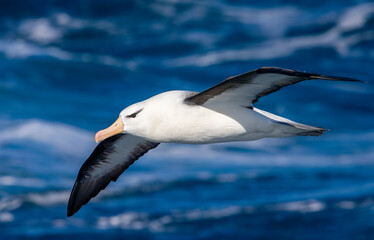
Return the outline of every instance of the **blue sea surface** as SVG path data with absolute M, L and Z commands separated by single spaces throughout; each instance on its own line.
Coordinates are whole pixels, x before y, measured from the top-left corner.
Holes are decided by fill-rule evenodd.
M 294 1 L 162 0 L 58 1 L 16 0 L 1 4 L 0 14 L 0 239 L 234 239 L 303 239 L 356 240 L 374 239 L 374 3 L 369 0 Z M 257 141 L 203 145 L 162 144 L 137 161 L 115 182 L 110 185 L 72 217 L 66 218 L 67 201 L 80 167 L 95 147 L 94 134 L 114 122 L 121 110 L 131 104 L 168 90 L 182 90 L 203 91 L 227 78 L 263 66 L 272 66 L 362 79 L 366 84 L 344 82 L 306 81 L 260 99 L 255 106 L 298 122 L 331 129 L 320 137 L 306 137 L 263 139 Z

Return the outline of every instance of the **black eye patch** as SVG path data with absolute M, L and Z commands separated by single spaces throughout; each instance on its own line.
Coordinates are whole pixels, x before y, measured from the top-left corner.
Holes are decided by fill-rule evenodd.
M 136 112 L 130 115 L 126 116 L 128 118 L 135 118 L 136 117 L 138 113 L 139 113 L 144 109 L 141 109 Z

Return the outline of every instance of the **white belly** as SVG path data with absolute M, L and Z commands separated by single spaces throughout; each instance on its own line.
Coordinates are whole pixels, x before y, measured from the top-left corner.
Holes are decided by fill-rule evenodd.
M 269 119 L 254 111 L 243 107 L 237 106 L 212 110 L 201 106 L 188 106 L 183 104 L 176 108 L 168 109 L 168 116 L 164 116 L 160 122 L 154 124 L 154 128 L 148 136 L 148 140 L 160 142 L 195 143 L 193 144 L 226 142 L 231 141 L 246 141 L 253 140 L 265 137 L 273 130 L 273 125 Z

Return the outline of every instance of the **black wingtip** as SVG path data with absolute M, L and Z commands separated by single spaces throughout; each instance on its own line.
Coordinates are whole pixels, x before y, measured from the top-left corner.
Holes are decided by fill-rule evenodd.
M 275 67 L 262 67 L 254 71 L 260 74 L 263 73 L 274 73 L 285 74 L 285 75 L 301 77 L 313 79 L 329 80 L 336 81 L 341 81 L 356 82 L 367 83 L 364 81 L 353 78 L 336 76 L 326 75 L 314 73 L 310 73 L 302 71 L 298 71 L 281 68 Z
M 69 208 L 67 212 L 67 217 L 70 217 L 74 215 L 74 212 L 70 211 L 69 212 Z
M 356 82 L 365 83 L 364 81 L 353 78 L 345 77 L 334 76 L 318 74 L 314 74 L 314 76 L 313 77 L 312 73 L 310 77 L 313 79 L 329 80 L 336 81 L 341 81 L 352 82 Z
M 78 209 L 68 208 L 67 213 L 67 217 L 72 217 L 75 213 L 79 211 L 80 207 Z
M 74 211 L 72 208 L 68 207 L 67 212 L 67 217 L 70 217 L 74 215 L 77 211 Z
M 77 183 L 76 181 L 71 192 L 68 203 L 67 212 L 67 217 L 70 217 L 74 215 L 80 208 L 80 206 L 77 210 L 76 207 L 73 206 L 76 204 L 74 204 L 76 196 L 75 192 L 77 187 Z
M 67 209 L 67 217 L 71 217 L 72 216 L 77 212 L 79 211 L 80 207 L 77 209 L 76 209 L 69 205 Z

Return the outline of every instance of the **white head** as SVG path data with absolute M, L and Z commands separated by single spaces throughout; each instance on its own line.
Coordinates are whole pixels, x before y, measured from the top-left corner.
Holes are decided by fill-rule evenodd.
M 142 135 L 147 128 L 147 123 L 145 115 L 146 112 L 145 107 L 145 102 L 140 102 L 132 105 L 122 110 L 117 120 L 109 127 L 96 133 L 95 138 L 96 142 L 102 141 L 114 135 L 121 133 L 129 133 L 135 135 Z
M 176 112 L 172 109 L 181 107 L 177 103 L 183 101 L 186 95 L 185 91 L 169 91 L 154 96 L 146 100 L 134 104 L 122 110 L 117 120 L 108 128 L 98 132 L 95 137 L 96 142 L 102 141 L 111 136 L 121 133 L 127 133 L 141 137 L 146 138 L 159 127 L 161 122 L 165 122 L 165 115 Z

